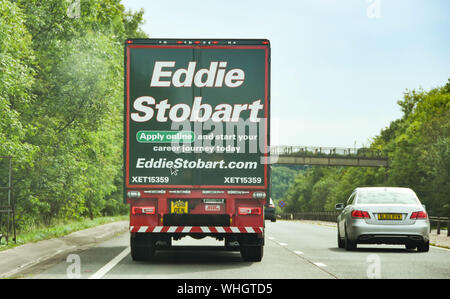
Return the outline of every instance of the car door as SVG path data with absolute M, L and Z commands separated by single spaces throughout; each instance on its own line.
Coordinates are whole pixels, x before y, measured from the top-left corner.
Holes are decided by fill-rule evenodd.
M 349 198 L 348 197 L 347 203 L 345 207 L 340 216 L 339 223 L 339 228 L 341 236 L 342 237 L 344 237 L 345 233 L 345 226 L 347 222 L 351 220 L 351 213 L 353 206 L 354 201 L 356 197 L 356 192 L 353 192 Z

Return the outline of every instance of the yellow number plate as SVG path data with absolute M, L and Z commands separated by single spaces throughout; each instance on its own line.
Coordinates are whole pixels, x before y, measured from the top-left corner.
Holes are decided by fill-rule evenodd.
M 383 214 L 378 214 L 378 220 L 402 220 L 402 214 L 389 214 L 381 213 Z
M 173 200 L 175 201 L 171 201 L 171 213 L 178 214 L 187 214 L 188 212 L 188 201 L 186 200 Z

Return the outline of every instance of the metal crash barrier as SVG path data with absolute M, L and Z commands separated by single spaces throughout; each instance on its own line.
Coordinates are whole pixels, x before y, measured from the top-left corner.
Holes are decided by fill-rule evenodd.
M 11 235 L 13 236 L 12 240 L 16 243 L 16 229 L 15 216 L 14 203 L 12 193 L 12 157 L 8 156 L 0 156 L 0 244 L 1 246 L 3 239 L 8 246 Z

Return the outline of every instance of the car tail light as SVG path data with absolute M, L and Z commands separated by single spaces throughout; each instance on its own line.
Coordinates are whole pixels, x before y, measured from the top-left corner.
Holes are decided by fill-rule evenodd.
M 427 219 L 428 217 L 426 212 L 422 211 L 416 211 L 418 212 L 413 212 L 410 217 L 410 219 Z
M 241 215 L 261 215 L 261 208 L 257 207 L 240 207 L 238 210 L 238 214 Z
M 135 206 L 137 207 L 132 207 L 132 213 L 133 215 L 140 214 L 146 214 L 148 215 L 155 214 L 155 207 L 149 207 L 139 206 Z
M 357 210 L 353 210 L 351 214 L 352 216 L 352 218 L 363 218 L 361 219 L 369 218 L 369 219 L 371 218 L 368 212 L 366 211 Z

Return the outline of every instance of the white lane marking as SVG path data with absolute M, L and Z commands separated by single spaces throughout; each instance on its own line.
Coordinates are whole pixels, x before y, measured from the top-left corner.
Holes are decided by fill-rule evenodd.
M 294 253 L 296 253 L 297 255 L 301 255 L 305 254 L 301 251 L 294 251 Z
M 318 262 L 315 262 L 314 264 L 319 267 L 326 267 L 326 265 L 322 263 Z
M 276 238 L 272 237 L 268 237 L 269 240 L 274 240 Z
M 130 253 L 130 247 L 128 247 L 125 249 L 109 262 L 101 268 L 95 273 L 91 276 L 90 275 L 89 279 L 99 279 L 103 277 L 106 274 L 124 258 Z
M 282 246 L 287 246 L 287 243 L 283 243 L 279 242 L 277 243 Z

